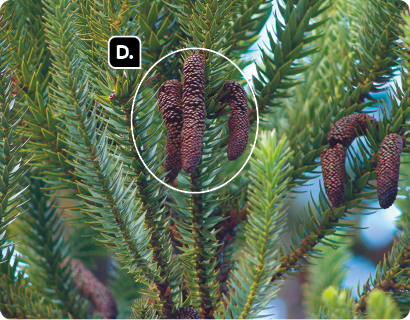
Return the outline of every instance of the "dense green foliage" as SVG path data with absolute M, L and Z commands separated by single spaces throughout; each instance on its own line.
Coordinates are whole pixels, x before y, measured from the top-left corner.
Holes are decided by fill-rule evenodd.
M 277 295 L 287 276 L 307 269 L 309 274 L 304 289 L 306 310 L 310 316 L 329 318 L 400 318 L 409 311 L 410 229 L 410 142 L 403 148 L 401 169 L 398 234 L 391 251 L 378 266 L 373 277 L 357 288 L 357 298 L 342 285 L 349 245 L 344 241 L 357 231 L 356 219 L 375 202 L 377 191 L 375 181 L 379 146 L 386 134 L 397 133 L 407 137 L 410 117 L 410 17 L 406 3 L 399 0 L 202 0 L 9 0 L 1 8 L 0 47 L 0 312 L 9 318 L 82 318 L 99 316 L 84 297 L 67 262 L 74 258 L 92 268 L 96 257 L 112 262 L 112 276 L 107 285 L 115 297 L 120 318 L 175 318 L 180 307 L 192 306 L 204 318 L 255 318 Z M 241 69 L 254 64 L 256 71 L 250 82 L 255 91 L 257 104 L 245 79 L 225 58 L 205 50 L 206 127 L 200 164 L 191 175 L 181 171 L 173 187 L 186 192 L 179 192 L 158 182 L 149 171 L 162 180 L 166 175 L 163 166 L 166 131 L 157 107 L 157 92 L 160 84 L 169 79 L 183 80 L 182 65 L 192 51 L 166 56 L 142 82 L 147 69 L 174 50 L 190 47 L 209 49 L 231 58 Z M 378 130 L 373 124 L 348 152 L 345 197 L 340 206 L 332 208 L 323 189 L 308 204 L 290 235 L 290 245 L 285 244 L 289 200 L 320 174 L 320 154 L 328 145 L 327 137 L 333 124 L 343 117 L 361 111 L 372 113 L 379 121 Z M 221 85 L 227 80 L 237 81 L 247 89 L 251 129 L 248 148 L 237 161 L 229 162 L 226 157 L 228 138 L 228 108 L 220 103 Z M 136 35 L 142 40 L 142 69 L 113 70 L 108 63 L 108 40 L 115 35 Z M 275 29 L 268 32 L 268 41 L 257 49 L 260 62 L 247 61 L 243 56 L 254 46 L 272 13 Z M 389 83 L 389 106 L 374 95 L 386 90 Z M 218 187 L 235 175 L 243 165 L 243 170 L 229 185 Z M 402 85 L 393 83 L 393 77 L 401 73 Z M 244 163 L 254 146 L 249 163 Z

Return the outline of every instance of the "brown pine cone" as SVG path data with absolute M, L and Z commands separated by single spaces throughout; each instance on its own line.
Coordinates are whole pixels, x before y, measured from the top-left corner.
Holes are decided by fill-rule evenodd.
M 399 134 L 388 134 L 383 140 L 380 146 L 379 150 L 376 175 L 377 175 L 377 180 L 378 198 L 380 207 L 385 209 L 390 207 L 394 202 L 397 195 L 400 169 L 400 160 L 402 149 L 404 142 Z
M 331 203 L 335 207 L 339 206 L 342 202 L 344 197 L 345 189 L 345 167 L 346 151 L 346 147 L 341 144 L 337 144 L 331 149 L 325 149 L 320 155 L 325 190 Z
M 357 120 L 359 123 L 360 128 L 362 133 L 365 134 L 368 127 L 367 122 L 367 118 L 371 124 L 375 124 L 375 125 L 377 132 L 379 129 L 379 124 L 377 120 L 363 113 L 358 113 L 359 116 L 358 116 Z M 360 134 L 360 130 L 358 130 L 359 132 Z
M 183 115 L 183 124 L 181 136 L 181 153 L 182 167 L 186 173 L 190 173 L 195 170 L 201 159 L 201 155 L 202 143 L 205 130 L 205 58 L 202 51 L 191 55 L 186 59 L 183 68 L 184 81 L 182 93 Z
M 365 134 L 367 127 L 367 123 L 366 119 L 368 118 L 371 123 L 375 123 L 378 129 L 378 121 L 363 113 L 356 113 L 344 117 L 335 123 L 331 129 L 328 136 L 328 141 L 331 149 L 338 143 L 348 148 L 353 141 L 358 135 Z
M 201 319 L 199 312 L 192 308 L 192 306 L 188 306 L 190 307 L 183 307 L 179 308 L 178 313 L 177 311 L 176 319 Z
M 114 297 L 107 287 L 102 284 L 93 274 L 86 266 L 76 259 L 71 259 L 69 267 L 70 267 L 72 275 L 75 285 L 81 288 L 81 294 L 92 302 L 96 309 L 100 312 L 101 316 L 105 319 L 116 319 L 117 315 L 117 306 Z M 68 258 L 63 261 L 62 265 L 64 265 L 68 262 Z
M 246 92 L 239 83 L 232 81 L 225 81 L 223 89 L 223 93 L 229 90 L 229 93 L 223 97 L 222 103 L 227 103 L 231 109 L 230 116 L 228 121 L 229 133 L 229 139 L 227 151 L 227 156 L 229 161 L 234 161 L 242 155 L 246 148 L 248 143 L 250 127 L 248 110 L 248 106 Z
M 165 150 L 165 155 L 167 156 L 164 162 L 164 168 L 167 172 L 170 171 L 166 177 L 166 182 L 171 183 L 175 180 L 182 167 L 181 158 L 181 140 L 182 118 L 181 83 L 175 79 L 173 80 L 165 81 L 160 87 L 158 93 L 159 110 L 161 114 L 165 124 L 167 132 L 167 140 Z

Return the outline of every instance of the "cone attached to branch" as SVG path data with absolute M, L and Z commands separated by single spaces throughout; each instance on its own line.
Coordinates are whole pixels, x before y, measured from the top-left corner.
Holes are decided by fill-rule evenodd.
M 223 89 L 224 94 L 227 90 L 229 93 L 225 95 L 221 101 L 223 103 L 227 103 L 231 109 L 230 116 L 228 121 L 229 133 L 229 139 L 227 151 L 227 156 L 229 161 L 233 161 L 237 159 L 242 155 L 246 148 L 248 143 L 250 127 L 249 118 L 247 99 L 247 96 L 245 91 L 239 83 L 232 81 L 225 81 Z
M 344 197 L 345 189 L 345 170 L 346 148 L 343 144 L 336 144 L 333 148 L 322 151 L 320 158 L 321 162 L 325 191 L 330 201 L 334 207 L 339 206 L 342 202 Z
M 400 159 L 404 141 L 400 135 L 396 134 L 388 134 L 383 140 L 380 146 L 379 150 L 376 175 L 377 175 L 377 182 L 378 198 L 380 207 L 385 209 L 390 207 L 394 202 L 396 198 L 398 190 L 399 174 L 400 170 Z
M 174 79 L 174 80 L 165 81 L 160 87 L 158 93 L 159 110 L 161 114 L 165 124 L 167 132 L 167 140 L 165 150 L 166 158 L 164 162 L 164 168 L 167 172 L 170 171 L 166 177 L 166 182 L 171 183 L 175 180 L 182 167 L 181 158 L 181 132 L 183 123 L 182 120 L 182 103 L 181 98 L 182 90 L 180 82 Z
M 190 307 L 183 307 L 179 308 L 178 313 L 177 311 L 176 319 L 201 319 L 199 312 L 192 308 L 192 306 L 188 306 Z
M 367 127 L 367 119 L 369 119 L 371 123 L 375 123 L 377 130 L 378 128 L 378 121 L 363 113 L 356 113 L 344 117 L 335 123 L 331 129 L 328 136 L 328 141 L 331 149 L 338 143 L 346 147 L 346 148 L 350 146 L 354 139 L 359 135 L 365 134 Z
M 100 312 L 101 316 L 105 319 L 116 319 L 117 315 L 117 306 L 114 297 L 107 287 L 102 284 L 93 274 L 86 266 L 76 259 L 71 259 L 69 266 L 71 270 L 72 275 L 75 285 L 81 289 L 81 294 L 92 302 L 96 309 Z M 62 266 L 66 265 L 68 261 L 68 258 L 63 261 Z
M 190 173 L 195 170 L 201 159 L 201 155 L 202 143 L 205 130 L 205 58 L 202 51 L 189 56 L 185 61 L 183 68 L 184 81 L 182 93 L 183 115 L 183 124 L 181 136 L 181 153 L 182 167 L 186 173 Z

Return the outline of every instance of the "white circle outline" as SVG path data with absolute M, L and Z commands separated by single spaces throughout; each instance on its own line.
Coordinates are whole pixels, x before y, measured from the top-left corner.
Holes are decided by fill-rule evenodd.
M 154 178 L 161 183 L 171 189 L 175 191 L 184 193 L 189 194 L 201 194 L 215 191 L 225 186 L 234 180 L 244 168 L 249 161 L 251 157 L 255 147 L 257 141 L 259 126 L 259 114 L 257 102 L 255 93 L 253 87 L 247 79 L 244 73 L 232 60 L 220 53 L 210 49 L 193 47 L 189 48 L 179 49 L 168 54 L 162 58 L 152 65 L 143 77 L 138 86 L 134 97 L 131 112 L 131 132 L 135 148 L 140 159 L 145 167 Z M 221 185 L 209 190 L 199 191 L 187 191 L 178 189 L 164 182 L 157 177 L 148 167 L 145 162 L 142 158 L 138 148 L 136 144 L 134 133 L 133 119 L 133 115 L 136 98 L 138 94 L 141 84 L 143 84 L 146 77 L 157 64 L 164 59 L 179 52 L 187 51 L 189 50 L 202 50 L 206 51 L 211 52 L 220 56 L 227 60 L 237 68 L 247 82 L 252 94 L 255 104 L 257 115 L 257 125 L 254 143 L 251 149 L 251 151 L 248 157 L 243 165 L 233 177 Z

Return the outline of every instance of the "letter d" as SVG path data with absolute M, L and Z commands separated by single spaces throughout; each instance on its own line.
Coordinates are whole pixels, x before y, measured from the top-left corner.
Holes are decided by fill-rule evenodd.
M 129 54 L 129 50 L 127 46 L 121 45 L 117 45 L 117 59 L 123 59 L 127 58 Z M 121 48 L 125 49 L 126 52 L 125 55 L 121 55 L 120 52 Z

